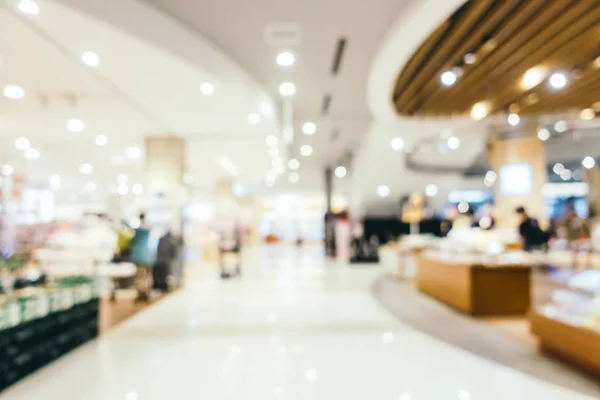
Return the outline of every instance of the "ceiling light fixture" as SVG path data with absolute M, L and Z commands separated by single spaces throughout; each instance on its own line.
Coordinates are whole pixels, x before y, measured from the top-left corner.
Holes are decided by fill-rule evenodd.
M 559 163 L 556 163 L 553 167 L 553 172 L 558 175 L 560 175 L 565 168 L 563 164 Z
M 97 67 L 100 63 L 100 59 L 97 53 L 91 51 L 87 51 L 83 53 L 82 54 L 80 58 L 83 63 L 91 67 Z
M 579 116 L 581 120 L 587 120 L 585 121 L 593 120 L 596 116 L 596 115 L 595 111 L 591 108 L 585 108 L 587 109 L 583 109 L 580 113 Z
M 515 113 L 511 113 L 508 117 L 508 122 L 511 126 L 515 126 L 519 125 L 520 121 L 520 117 L 519 115 Z
M 457 74 L 453 71 L 450 70 L 443 72 L 440 77 L 442 84 L 446 86 L 450 86 L 454 85 L 457 80 Z
M 334 172 L 336 177 L 340 178 L 344 178 L 347 174 L 347 169 L 343 166 L 339 166 L 335 168 Z
M 105 146 L 107 143 L 107 137 L 104 135 L 97 135 L 95 139 L 95 144 L 98 146 Z
M 139 196 L 139 195 L 143 194 L 144 189 L 142 185 L 140 184 L 134 184 L 132 187 L 132 193 Z
M 20 0 L 18 6 L 17 5 L 18 10 L 26 14 L 31 15 L 37 15 L 40 13 L 40 9 L 37 3 L 31 0 Z
M 295 58 L 294 54 L 288 51 L 281 51 L 277 56 L 276 60 L 278 65 L 284 67 L 289 67 L 295 64 Z
M 247 118 L 248 123 L 252 125 L 255 125 L 259 123 L 261 119 L 261 118 L 260 114 L 256 113 L 250 113 Z
M 567 131 L 568 127 L 567 122 L 563 120 L 559 120 L 561 121 L 557 121 L 554 125 L 554 130 L 559 133 L 563 133 L 563 132 Z
M 387 197 L 390 195 L 391 191 L 388 185 L 379 185 L 376 189 L 376 194 L 380 197 Z
M 497 180 L 497 173 L 491 170 L 487 172 L 485 176 L 485 180 L 486 180 L 493 183 L 494 182 Z
M 34 148 L 33 148 L 29 147 L 31 148 L 26 149 L 24 153 L 25 158 L 32 160 L 38 159 L 40 156 L 40 151 Z
M 595 159 L 592 157 L 588 156 L 583 159 L 582 164 L 586 169 L 590 169 L 594 167 L 595 165 Z
M 208 96 L 212 95 L 215 91 L 215 86 L 212 84 L 208 82 L 205 82 L 200 85 L 200 89 L 201 93 L 207 96 Z
M 27 138 L 23 137 L 20 137 L 16 139 L 15 143 L 15 147 L 20 150 L 25 150 L 29 148 L 30 146 L 30 142 Z
M 296 87 L 294 83 L 290 82 L 283 82 L 279 87 L 279 91 L 282 96 L 293 96 L 296 92 Z
M 461 143 L 460 139 L 458 137 L 454 136 L 453 136 L 447 139 L 447 145 L 449 149 L 454 150 L 458 149 L 460 147 Z
M 312 135 L 316 133 L 317 129 L 317 127 L 315 123 L 311 122 L 307 122 L 303 124 L 302 129 L 303 133 L 307 135 Z
M 124 196 L 128 194 L 129 190 L 127 185 L 125 184 L 119 184 L 117 190 L 118 194 Z
M 268 135 L 265 139 L 266 144 L 269 146 L 277 146 L 279 139 L 274 135 Z
M 81 164 L 79 168 L 81 174 L 86 175 L 88 175 L 92 173 L 93 171 L 93 167 L 91 164 L 85 163 L 83 164 Z
M 469 65 L 474 64 L 477 60 L 477 58 L 475 54 L 471 53 L 467 53 L 466 55 L 465 53 L 464 60 L 465 64 Z
M 529 90 L 543 82 L 547 76 L 548 72 L 547 68 L 539 66 L 533 67 L 526 71 L 521 81 L 521 88 L 524 90 Z
M 544 128 L 540 128 L 537 133 L 538 138 L 543 141 L 545 141 L 549 139 L 550 137 L 550 132 L 548 129 Z
M 397 137 L 391 140 L 391 146 L 394 151 L 399 151 L 403 149 L 404 147 L 404 142 L 402 138 L 398 137 Z
M 127 148 L 126 153 L 127 151 L 127 156 L 131 159 L 138 159 L 141 157 L 142 153 L 141 149 L 139 147 L 131 146 Z
M 288 162 L 288 168 L 291 170 L 297 170 L 300 168 L 300 164 L 299 160 L 295 159 L 290 159 Z
M 435 197 L 438 193 L 439 190 L 437 185 L 433 184 L 427 184 L 425 188 L 425 192 L 426 196 L 431 197 Z
M 304 145 L 300 147 L 300 154 L 305 157 L 311 156 L 313 152 L 313 150 L 312 146 L 308 145 Z
M 8 85 L 4 87 L 3 93 L 4 97 L 11 99 L 21 99 L 25 97 L 25 91 L 22 87 L 14 85 Z
M 78 119 L 69 119 L 66 124 L 66 127 L 69 131 L 74 132 L 80 132 L 84 130 L 85 129 L 85 125 L 83 121 Z
M 300 177 L 298 173 L 296 172 L 291 172 L 289 175 L 289 180 L 291 183 L 295 183 L 299 182 Z
M 556 89 L 560 89 L 564 88 L 567 84 L 567 77 L 564 73 L 560 72 L 555 72 L 550 76 L 549 83 L 552 88 Z
M 485 101 L 483 102 L 479 102 L 473 105 L 472 109 L 471 110 L 471 117 L 475 120 L 480 120 L 484 119 L 488 115 L 490 111 L 491 105 L 489 102 Z

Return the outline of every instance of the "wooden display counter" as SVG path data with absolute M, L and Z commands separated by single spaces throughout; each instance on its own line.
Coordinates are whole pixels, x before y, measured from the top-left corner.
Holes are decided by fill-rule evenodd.
M 542 351 L 555 356 L 590 372 L 600 377 L 600 332 L 581 326 L 577 326 L 552 318 L 546 316 L 538 311 L 532 311 L 529 315 L 530 324 L 532 333 L 538 337 L 540 341 L 540 347 Z
M 527 256 L 513 253 L 510 257 L 507 253 L 493 259 L 487 256 L 471 255 L 447 255 L 437 252 L 426 251 L 418 258 L 418 268 L 417 283 L 419 290 L 465 313 L 476 315 L 525 314 L 530 309 L 531 299 L 531 261 Z

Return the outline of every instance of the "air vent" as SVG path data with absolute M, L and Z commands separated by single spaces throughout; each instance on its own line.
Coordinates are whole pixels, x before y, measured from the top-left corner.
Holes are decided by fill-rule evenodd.
M 323 116 L 327 116 L 329 112 L 331 104 L 332 98 L 333 97 L 329 94 L 325 94 L 323 98 L 321 110 L 321 115 Z
M 334 76 L 338 74 L 342 63 L 345 50 L 347 43 L 347 39 L 343 37 L 338 40 L 338 41 L 332 67 L 332 73 Z
M 268 45 L 279 47 L 296 46 L 301 44 L 302 40 L 302 26 L 297 23 L 273 23 L 265 26 L 264 30 L 265 40 Z

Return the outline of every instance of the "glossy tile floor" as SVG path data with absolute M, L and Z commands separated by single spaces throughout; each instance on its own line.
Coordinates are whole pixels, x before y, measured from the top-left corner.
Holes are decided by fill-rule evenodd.
M 588 398 L 499 365 L 443 343 L 396 321 L 382 309 L 371 295 L 370 286 L 382 271 L 375 267 L 349 267 L 326 261 L 320 248 L 271 247 L 250 250 L 245 258 L 245 274 L 241 280 L 223 281 L 216 280 L 214 267 L 190 264 L 190 282 L 184 290 L 143 311 L 99 340 L 75 352 L 0 395 L 0 400 L 136 400 L 246 399 L 385 400 L 473 400 L 562 399 L 575 400 Z

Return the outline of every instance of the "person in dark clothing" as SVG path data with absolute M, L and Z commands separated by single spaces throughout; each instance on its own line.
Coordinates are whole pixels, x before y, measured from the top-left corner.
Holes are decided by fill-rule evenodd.
M 518 207 L 515 211 L 520 217 L 519 231 L 522 241 L 523 249 L 526 251 L 530 251 L 540 249 L 547 241 L 547 235 L 540 227 L 537 219 L 530 217 L 524 207 Z

